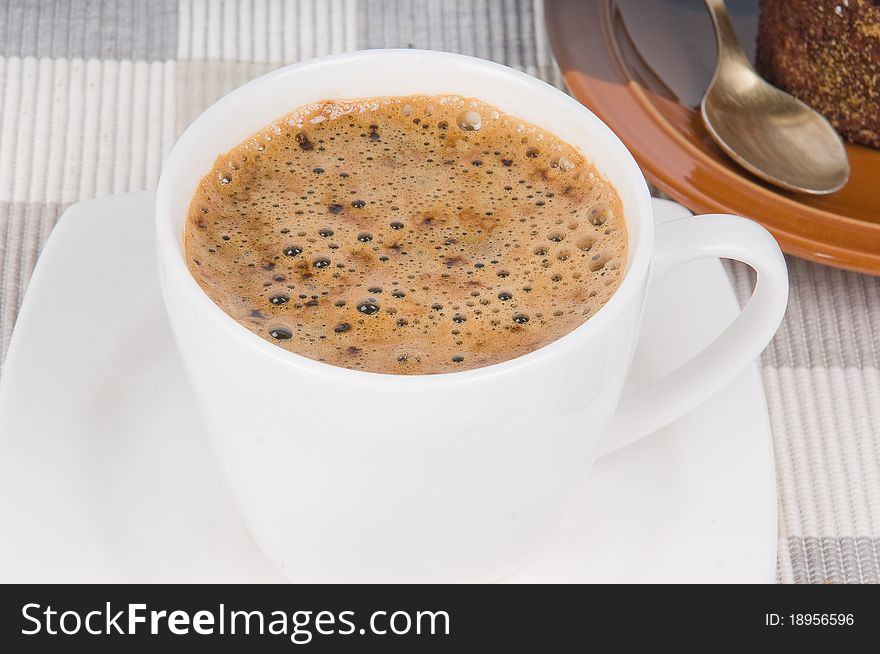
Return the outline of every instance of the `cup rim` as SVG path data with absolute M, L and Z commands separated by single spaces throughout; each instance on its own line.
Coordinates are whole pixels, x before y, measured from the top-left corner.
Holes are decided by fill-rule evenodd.
M 567 94 L 540 79 L 504 65 L 477 57 L 440 51 L 413 49 L 367 49 L 314 58 L 282 67 L 249 81 L 221 97 L 191 122 L 174 144 L 162 168 L 156 195 L 156 241 L 164 296 L 167 279 L 171 275 L 187 294 L 192 312 L 201 312 L 219 329 L 276 361 L 311 374 L 381 383 L 436 384 L 477 380 L 527 369 L 545 360 L 559 355 L 579 341 L 599 332 L 622 312 L 648 273 L 652 259 L 654 226 L 650 193 L 645 179 L 632 155 L 617 135 L 589 109 Z M 260 86 L 270 85 L 302 69 L 325 65 L 337 65 L 364 57 L 421 57 L 452 65 L 465 65 L 482 69 L 487 73 L 511 76 L 534 88 L 536 93 L 552 94 L 559 101 L 573 106 L 594 129 L 605 133 L 616 149 L 615 155 L 631 177 L 636 196 L 635 209 L 624 216 L 627 228 L 638 222 L 639 236 L 635 248 L 629 247 L 623 279 L 609 300 L 584 322 L 554 341 L 522 355 L 486 366 L 460 371 L 409 375 L 357 370 L 318 361 L 285 349 L 262 338 L 239 323 L 210 299 L 189 271 L 183 255 L 173 245 L 183 239 L 183 233 L 177 234 L 174 225 L 170 188 L 177 170 L 187 166 L 182 152 L 190 142 L 197 140 L 196 125 L 219 117 L 240 98 Z M 601 172 L 601 162 L 595 162 Z

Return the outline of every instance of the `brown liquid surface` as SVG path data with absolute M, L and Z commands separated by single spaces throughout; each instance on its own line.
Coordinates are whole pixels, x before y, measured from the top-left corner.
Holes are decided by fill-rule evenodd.
M 618 287 L 625 264 L 627 237 L 622 205 L 614 188 L 574 148 L 545 131 L 475 99 L 450 96 L 327 101 L 300 108 L 218 158 L 212 171 L 202 179 L 190 206 L 185 235 L 186 256 L 191 273 L 214 302 L 244 326 L 273 343 L 304 356 L 346 368 L 394 374 L 428 374 L 472 369 L 508 360 L 540 348 L 578 327 L 601 307 Z

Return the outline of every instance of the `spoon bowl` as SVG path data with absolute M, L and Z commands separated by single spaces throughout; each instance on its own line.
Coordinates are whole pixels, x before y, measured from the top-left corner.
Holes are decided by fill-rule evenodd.
M 849 178 L 850 168 L 842 139 L 826 119 L 801 101 L 769 84 L 755 72 L 740 46 L 722 0 L 705 0 L 715 25 L 718 48 L 718 62 L 713 79 L 701 103 L 701 113 L 707 130 L 720 147 L 741 166 L 770 183 L 789 190 L 817 195 L 832 193 L 843 187 Z

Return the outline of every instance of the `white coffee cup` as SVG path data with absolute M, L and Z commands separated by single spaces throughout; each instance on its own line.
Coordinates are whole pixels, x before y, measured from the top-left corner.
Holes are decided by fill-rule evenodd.
M 160 179 L 156 213 L 161 283 L 169 320 L 215 451 L 244 520 L 264 554 L 292 581 L 493 581 L 519 568 L 547 535 L 600 454 L 658 429 L 715 392 L 761 352 L 777 329 L 786 307 L 788 288 L 786 265 L 774 239 L 760 225 L 735 216 L 715 215 L 681 219 L 655 228 L 647 183 L 625 146 L 596 116 L 566 94 L 530 76 L 484 60 L 447 53 L 413 50 L 374 50 L 314 59 L 269 73 L 229 93 L 197 118 L 175 144 Z M 324 99 L 448 93 L 476 97 L 548 130 L 581 150 L 613 182 L 623 202 L 629 238 L 625 276 L 613 297 L 584 324 L 557 341 L 521 357 L 479 369 L 437 375 L 405 376 L 364 372 L 336 367 L 294 354 L 259 337 L 233 320 L 208 298 L 188 271 L 183 248 L 184 225 L 193 192 L 218 157 L 264 126 L 300 105 Z M 726 257 L 746 262 L 758 272 L 755 293 L 739 317 L 713 344 L 664 380 L 618 406 L 639 331 L 642 312 L 652 281 L 684 262 L 704 257 Z

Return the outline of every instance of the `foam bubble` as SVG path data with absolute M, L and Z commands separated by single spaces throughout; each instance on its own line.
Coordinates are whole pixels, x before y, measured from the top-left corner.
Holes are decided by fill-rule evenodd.
M 482 116 L 478 112 L 471 110 L 459 113 L 456 122 L 461 129 L 468 131 L 477 131 L 481 129 L 482 125 Z

